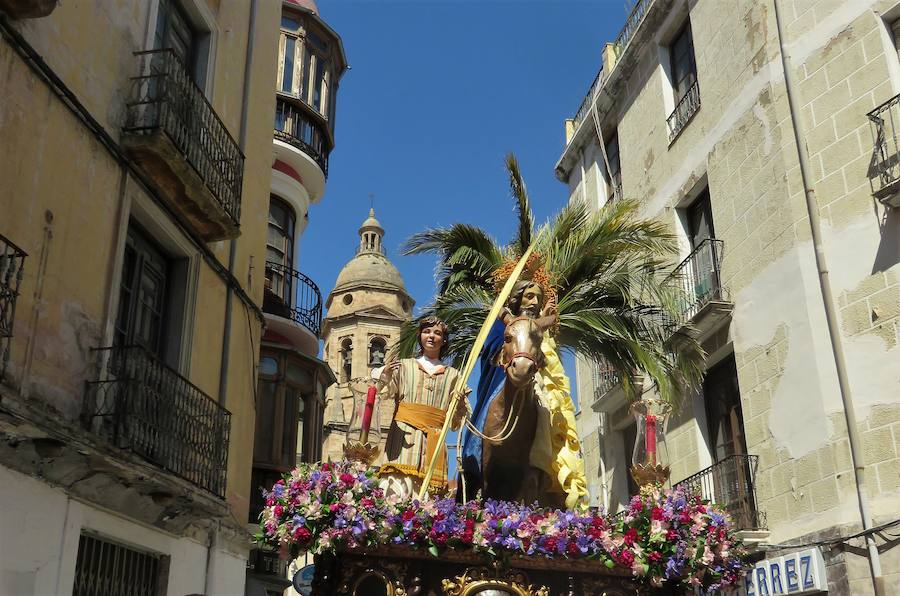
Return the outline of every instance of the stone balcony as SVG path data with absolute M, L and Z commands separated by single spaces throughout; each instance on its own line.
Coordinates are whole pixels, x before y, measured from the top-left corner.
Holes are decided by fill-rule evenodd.
M 132 91 L 122 141 L 123 149 L 140 167 L 149 183 L 178 215 L 191 226 L 202 239 L 209 242 L 238 237 L 239 232 L 244 157 L 234 139 L 173 51 L 165 49 L 135 53 L 139 59 L 138 74 L 132 78 Z

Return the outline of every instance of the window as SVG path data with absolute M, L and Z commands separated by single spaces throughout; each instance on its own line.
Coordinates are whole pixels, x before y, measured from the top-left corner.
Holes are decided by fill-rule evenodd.
M 609 166 L 609 170 L 607 178 L 607 202 L 612 201 L 617 198 L 621 198 L 622 184 L 620 166 L 619 145 L 617 131 L 615 131 L 605 146 L 606 155 Z
M 341 341 L 340 358 L 341 359 L 340 366 L 340 383 L 348 383 L 352 377 L 352 340 L 348 338 Z
M 386 349 L 386 342 L 383 338 L 377 337 L 370 340 L 369 351 L 369 367 L 372 368 L 383 366 L 385 361 Z
M 155 36 L 155 49 L 171 48 L 192 76 L 196 77 L 197 47 L 197 34 L 182 7 L 176 0 L 159 0 Z
M 286 355 L 264 354 L 260 360 L 258 386 L 259 386 L 254 451 L 254 465 L 281 470 L 287 470 L 295 466 L 298 453 L 305 456 L 313 446 L 303 439 L 310 436 L 309 427 L 310 413 L 315 414 L 314 382 L 313 375 L 301 361 Z
M 748 453 L 743 432 L 743 421 L 739 387 L 734 356 L 733 354 L 709 370 L 703 382 L 703 391 L 707 415 L 710 445 L 714 460 L 718 462 L 732 455 L 742 455 Z
M 138 344 L 162 359 L 166 359 L 166 343 L 163 336 L 164 324 L 167 313 L 167 297 L 170 266 L 167 259 L 160 249 L 142 232 L 132 224 L 128 230 L 125 250 L 115 333 L 116 344 L 122 346 Z
M 266 268 L 266 288 L 288 306 L 292 305 L 292 292 L 290 272 L 293 268 L 295 217 L 293 210 L 286 202 L 276 196 L 272 195 L 270 199 L 268 223 L 267 248 L 266 261 L 277 266 Z
M 73 596 L 156 596 L 167 582 L 163 576 L 168 557 L 153 553 L 148 553 L 133 549 L 87 534 L 81 533 L 77 554 L 74 584 L 72 592 Z
M 635 495 L 639 494 L 640 490 L 630 471 L 632 463 L 633 453 L 637 436 L 637 427 L 636 422 L 632 421 L 622 432 L 622 436 L 624 443 L 627 467 L 625 472 L 627 489 L 629 498 Z
M 672 83 L 676 106 L 682 100 L 696 81 L 696 68 L 690 22 L 688 22 L 677 35 L 670 48 Z
M 309 23 L 292 16 L 283 16 L 281 24 L 281 37 L 279 47 L 280 55 L 278 80 L 280 92 L 296 96 L 327 119 L 330 115 L 333 103 L 329 89 L 332 69 L 331 53 L 332 47 L 325 37 L 310 27 Z
M 688 235 L 692 249 L 696 249 L 704 241 L 710 239 L 715 238 L 709 192 L 706 188 L 694 201 L 687 210 Z

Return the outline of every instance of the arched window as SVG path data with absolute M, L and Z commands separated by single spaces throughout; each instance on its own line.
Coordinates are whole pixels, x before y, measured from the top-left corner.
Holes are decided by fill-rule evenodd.
M 340 356 L 341 360 L 340 364 L 341 378 L 340 383 L 348 383 L 352 377 L 352 340 L 349 338 L 345 338 L 341 343 Z
M 293 267 L 295 216 L 293 209 L 284 201 L 275 195 L 271 195 L 269 209 L 267 246 L 266 286 L 269 291 L 276 296 L 287 306 L 292 305 L 291 271 Z
M 386 342 L 384 338 L 376 337 L 371 340 L 369 346 L 369 367 L 372 368 L 383 366 L 385 361 L 386 351 Z

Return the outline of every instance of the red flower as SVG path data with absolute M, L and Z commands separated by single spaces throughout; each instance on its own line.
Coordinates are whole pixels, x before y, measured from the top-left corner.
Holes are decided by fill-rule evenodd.
M 548 552 L 555 553 L 557 546 L 557 542 L 555 538 L 551 537 L 544 540 L 544 547 Z
M 658 551 L 653 551 L 648 555 L 648 559 L 649 561 L 654 563 L 660 561 L 662 557 L 662 554 Z
M 412 510 L 407 510 L 402 513 L 401 517 L 404 522 L 409 521 L 411 521 L 415 516 L 415 512 Z
M 667 530 L 666 536 L 666 540 L 671 541 L 673 541 L 677 539 L 677 533 L 673 528 L 672 530 L 671 528 Z
M 296 528 L 294 532 L 294 538 L 299 542 L 304 543 L 310 540 L 311 536 L 311 532 L 306 528 L 301 526 Z
M 653 520 L 660 521 L 664 520 L 664 513 L 662 509 L 658 507 L 653 507 L 651 514 L 651 519 Z
M 363 497 L 361 500 L 361 505 L 364 507 L 369 508 L 374 506 L 374 501 L 375 500 L 370 497 Z
M 281 517 L 284 511 L 283 505 L 279 504 L 274 507 L 274 515 L 277 517 Z
M 353 475 L 346 473 L 342 473 L 339 478 L 340 478 L 340 481 L 346 485 L 351 485 L 355 482 L 355 478 Z
M 573 556 L 578 554 L 579 552 L 576 542 L 574 540 L 570 540 L 567 545 L 566 550 L 567 554 Z
M 629 567 L 633 564 L 634 560 L 634 554 L 629 550 L 623 549 L 620 554 L 619 559 L 621 563 Z
M 634 528 L 630 528 L 625 534 L 623 538 L 625 543 L 629 546 L 633 546 L 637 540 L 639 536 L 637 530 Z
M 473 531 L 470 529 L 466 529 L 461 536 L 461 541 L 466 544 L 471 544 L 473 541 Z
M 592 520 L 591 523 L 592 527 L 597 528 L 604 528 L 606 525 L 605 519 L 599 516 L 595 516 Z

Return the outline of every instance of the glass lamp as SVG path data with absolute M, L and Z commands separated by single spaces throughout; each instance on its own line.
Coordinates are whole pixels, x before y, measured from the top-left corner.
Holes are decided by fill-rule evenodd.
M 649 485 L 661 484 L 668 480 L 670 470 L 668 465 L 663 465 L 663 461 L 668 462 L 668 455 L 665 440 L 665 433 L 669 415 L 671 411 L 670 405 L 660 400 L 646 397 L 631 404 L 630 410 L 635 418 L 637 432 L 632 455 L 632 463 L 631 474 L 637 484 L 642 487 Z

